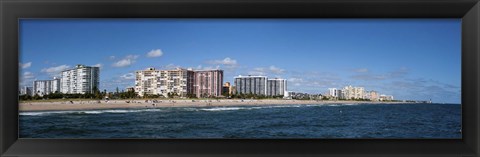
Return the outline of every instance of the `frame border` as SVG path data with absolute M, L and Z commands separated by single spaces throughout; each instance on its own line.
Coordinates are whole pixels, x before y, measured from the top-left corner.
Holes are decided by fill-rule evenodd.
M 479 92 L 480 28 L 480 0 L 317 0 L 264 0 L 252 1 L 230 0 L 204 0 L 200 1 L 188 0 L 145 0 L 139 1 L 127 0 L 0 0 L 0 50 L 0 156 L 300 156 L 457 156 L 479 156 L 480 150 Z M 427 139 L 417 139 L 413 140 L 393 139 L 283 139 L 163 139 L 159 140 L 147 139 L 79 139 L 75 140 L 59 139 L 18 139 L 18 97 L 17 92 L 8 92 L 18 90 L 18 19 L 23 18 L 173 18 L 179 18 L 462 18 L 462 111 L 463 139 L 441 139 L 437 140 Z

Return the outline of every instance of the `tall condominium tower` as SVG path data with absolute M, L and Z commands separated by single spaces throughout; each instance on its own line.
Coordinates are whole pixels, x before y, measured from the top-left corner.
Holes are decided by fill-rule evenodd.
M 249 94 L 262 95 L 266 95 L 267 93 L 267 77 L 265 76 L 240 76 L 242 75 L 239 76 L 234 78 L 234 83 L 236 87 L 236 93 L 239 94 Z
M 198 97 L 216 97 L 221 95 L 222 93 L 223 85 L 222 87 L 223 79 L 223 70 L 203 70 L 201 71 L 194 71 L 194 94 Z
M 168 94 L 175 94 L 182 97 L 186 97 L 188 94 L 193 94 L 194 73 L 193 71 L 184 69 L 178 68 L 174 70 L 156 70 L 153 68 L 149 68 L 145 70 L 136 71 L 135 90 L 138 95 L 143 96 L 146 94 L 153 95 L 163 95 L 164 97 L 168 97 Z
M 336 88 L 328 88 L 329 92 L 328 93 L 329 96 L 334 97 L 340 97 L 341 93 L 341 90 L 340 90 Z
M 143 96 L 147 94 L 149 95 L 153 95 L 160 94 L 160 90 L 158 88 L 160 87 L 159 82 L 159 77 L 160 71 L 153 68 L 146 68 L 148 69 L 137 71 L 136 72 L 135 87 L 135 91 L 138 95 Z
M 93 67 L 82 65 L 77 65 L 75 68 L 62 71 L 61 74 L 61 92 L 67 94 L 77 94 L 94 93 L 94 88 L 99 89 L 99 67 Z
M 54 80 L 37 80 L 33 82 L 33 95 L 37 94 L 37 95 L 41 96 L 46 95 L 57 92 L 60 92 L 60 79 L 56 78 L 52 79 Z
M 285 91 L 287 90 L 287 83 L 285 79 L 280 79 L 274 78 L 276 79 L 267 79 L 267 91 L 266 89 L 267 94 L 265 95 L 270 96 L 280 96 L 285 95 Z
M 364 89 L 363 87 L 359 87 L 345 86 L 342 91 L 341 98 L 346 99 L 364 99 L 365 97 Z

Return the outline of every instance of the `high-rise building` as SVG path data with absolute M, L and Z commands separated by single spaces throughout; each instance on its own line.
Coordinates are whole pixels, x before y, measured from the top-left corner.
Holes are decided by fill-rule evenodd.
M 378 101 L 379 99 L 379 95 L 377 91 L 367 91 L 366 94 L 366 99 L 368 99 L 372 101 Z
M 77 65 L 75 68 L 62 71 L 61 74 L 61 83 L 60 81 L 61 86 L 60 88 L 62 93 L 69 94 L 79 94 L 92 93 L 96 92 L 94 90 L 98 90 L 99 88 L 99 67 L 93 67 L 82 65 Z
M 365 97 L 364 88 L 362 87 L 354 87 L 354 98 L 357 99 L 365 99 Z
M 345 86 L 342 90 L 342 95 L 341 93 L 342 99 L 353 99 L 355 96 L 354 92 L 354 88 L 351 86 Z
M 285 79 L 280 79 L 276 78 L 274 79 L 267 79 L 267 85 L 266 96 L 284 96 L 287 89 L 287 83 Z
M 170 93 L 170 95 L 177 95 L 181 97 L 185 97 L 189 95 L 194 93 L 193 83 L 194 85 L 194 71 L 178 68 L 174 70 L 155 70 L 155 68 L 149 68 L 145 70 L 136 71 L 135 92 L 140 96 L 144 96 L 145 94 L 152 95 L 163 95 L 164 97 L 168 97 Z
M 20 89 L 20 95 L 26 95 L 33 96 L 33 92 L 31 91 L 33 91 L 33 87 L 24 86 L 24 87 Z
M 332 97 L 340 97 L 340 95 L 341 91 L 336 88 L 330 88 L 328 89 L 329 91 L 328 95 Z
M 249 94 L 262 95 L 266 95 L 267 89 L 267 77 L 265 76 L 250 76 L 252 75 L 246 76 L 240 76 L 242 75 L 239 76 L 234 78 L 235 81 L 234 81 L 236 88 L 236 93 L 239 94 Z
M 60 92 L 60 79 L 56 78 L 52 79 L 54 80 L 37 80 L 33 82 L 33 95 L 37 94 L 37 95 L 41 96 L 46 95 L 57 92 Z
M 194 89 L 194 94 L 198 97 L 217 97 L 221 95 L 222 95 L 223 85 L 222 87 L 223 79 L 223 70 L 203 70 L 199 71 L 194 71 L 194 85 L 193 83 Z
M 146 94 L 151 95 L 155 95 L 160 94 L 159 76 L 160 72 L 159 70 L 155 70 L 154 68 L 148 68 L 145 70 L 136 71 L 135 87 L 135 91 L 138 95 L 143 96 Z
M 364 99 L 365 97 L 364 89 L 363 87 L 359 87 L 345 86 L 342 90 L 340 96 L 341 99 Z

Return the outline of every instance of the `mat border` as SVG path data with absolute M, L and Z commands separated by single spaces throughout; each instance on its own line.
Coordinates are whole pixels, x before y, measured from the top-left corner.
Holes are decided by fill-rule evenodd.
M 251 2 L 235 0 L 144 0 L 140 1 L 128 0 L 80 0 L 0 0 L 0 32 L 1 36 L 0 49 L 0 156 L 296 156 L 300 155 L 311 156 L 479 156 L 480 149 L 479 144 L 479 75 L 480 9 L 478 0 L 318 0 L 283 1 L 279 0 L 264 0 Z M 51 139 L 18 139 L 18 97 L 17 92 L 11 92 L 18 90 L 18 22 L 19 18 L 462 18 L 462 107 L 463 140 L 404 140 L 328 139 L 324 140 L 292 139 L 288 140 L 282 139 L 237 139 L 170 139 L 166 140 L 138 139 L 81 140 Z

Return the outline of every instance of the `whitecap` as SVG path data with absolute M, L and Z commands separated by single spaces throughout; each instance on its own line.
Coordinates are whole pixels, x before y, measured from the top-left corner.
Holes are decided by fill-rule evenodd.
M 26 116 L 37 116 L 55 114 L 93 114 L 112 113 L 121 113 L 140 112 L 151 112 L 162 111 L 159 109 L 139 109 L 123 110 L 119 109 L 117 110 L 89 110 L 71 111 L 49 111 L 31 112 L 20 112 L 19 115 Z
M 201 109 L 199 110 L 206 111 L 222 111 L 237 110 L 245 109 L 247 108 L 235 107 L 221 107 L 217 108 L 213 108 Z
M 303 107 L 306 105 L 276 105 L 274 106 L 256 106 L 252 107 L 248 106 L 234 107 L 223 107 L 207 108 L 199 109 L 197 110 L 206 111 L 224 111 L 241 110 L 248 110 L 261 109 L 278 108 L 284 108 L 299 107 Z

